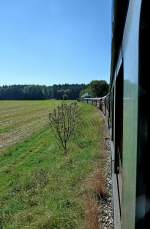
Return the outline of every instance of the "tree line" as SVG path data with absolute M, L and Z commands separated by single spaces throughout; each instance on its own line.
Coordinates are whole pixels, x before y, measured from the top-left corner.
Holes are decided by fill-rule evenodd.
M 70 100 L 78 99 L 80 96 L 81 91 L 87 86 L 84 84 L 66 84 L 62 85 L 45 86 L 37 85 L 14 85 L 6 86 L 8 85 L 0 86 L 0 99 L 3 100 L 27 100 L 32 99 L 30 100 L 43 99 L 72 99 Z
M 9 85 L 0 86 L 0 100 L 27 100 L 48 99 L 56 99 L 61 100 L 61 99 L 65 100 L 69 99 L 70 100 L 74 100 L 79 99 L 82 95 L 84 98 L 84 95 L 90 97 L 101 97 L 107 94 L 109 90 L 109 86 L 107 82 L 103 80 L 94 80 L 87 84 L 62 84 L 50 86 L 40 85 Z

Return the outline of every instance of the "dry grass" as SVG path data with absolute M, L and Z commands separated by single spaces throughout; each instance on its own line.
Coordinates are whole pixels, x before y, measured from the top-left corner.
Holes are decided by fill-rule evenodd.
M 85 229 L 102 229 L 102 225 L 100 225 L 99 219 L 100 215 L 99 217 L 100 212 L 98 208 L 100 208 L 100 207 L 97 202 L 91 195 L 87 195 L 85 201 L 86 212 L 85 213 Z
M 99 170 L 101 169 L 96 169 L 96 170 L 91 178 L 88 179 L 88 183 L 87 184 L 90 191 L 91 192 L 95 194 L 98 199 L 100 199 L 103 198 L 101 199 L 107 198 L 108 194 L 106 186 L 106 182 L 104 177 L 103 175 L 103 171 Z
M 84 229 L 102 229 L 103 227 L 102 223 L 101 222 L 101 212 L 102 208 L 101 203 L 102 199 L 107 199 L 109 195 L 107 188 L 106 180 L 107 172 L 107 167 L 106 163 L 107 159 L 106 150 L 106 141 L 105 143 L 107 137 L 109 138 L 108 132 L 106 130 L 105 125 L 104 125 L 102 130 L 104 138 L 100 140 L 100 148 L 101 150 L 100 157 L 98 160 L 98 164 L 94 167 L 96 167 L 92 175 L 87 178 L 84 185 L 85 185 L 85 207 L 86 211 L 85 218 L 85 225 Z
M 100 199 L 104 199 L 108 197 L 108 193 L 106 185 L 107 167 L 106 163 L 107 159 L 106 152 L 105 140 L 103 138 L 100 143 L 100 147 L 101 151 L 100 157 L 95 167 L 95 169 L 91 175 L 91 176 L 88 177 L 85 182 L 86 190 L 87 188 L 88 192 L 93 193 L 98 200 L 100 201 Z
M 86 190 L 84 194 L 85 201 L 85 225 L 84 229 L 101 229 L 103 228 L 101 222 L 100 223 L 101 215 L 101 201 L 102 199 L 106 199 L 108 196 L 108 191 L 107 191 L 105 178 L 103 174 L 103 170 L 99 168 L 96 168 L 95 172 L 89 177 L 86 180 L 84 186 L 85 184 L 85 190 Z

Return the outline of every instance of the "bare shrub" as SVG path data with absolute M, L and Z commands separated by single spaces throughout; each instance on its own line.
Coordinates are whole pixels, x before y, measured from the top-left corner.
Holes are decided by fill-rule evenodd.
M 68 153 L 68 144 L 71 138 L 75 133 L 76 131 L 79 118 L 79 107 L 77 103 L 75 102 L 71 103 L 67 103 L 69 104 L 63 102 L 62 104 L 56 107 L 53 111 L 54 112 L 49 113 L 49 120 L 50 126 L 57 141 L 58 145 L 62 147 L 63 150 L 65 155 Z

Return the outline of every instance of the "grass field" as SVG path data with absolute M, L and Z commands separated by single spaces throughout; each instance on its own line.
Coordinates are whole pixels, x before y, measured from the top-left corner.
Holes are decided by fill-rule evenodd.
M 18 143 L 23 140 L 35 133 L 44 127 L 47 126 L 48 118 L 47 120 L 49 110 L 53 107 L 59 102 L 55 101 L 50 101 L 52 102 L 46 101 L 0 101 L 0 146 L 1 150 L 17 143 Z
M 70 143 L 68 156 L 64 156 L 62 151 L 57 145 L 48 124 L 48 113 L 60 101 L 0 101 L 0 143 L 1 147 L 0 160 L 0 228 L 13 229 L 22 229 L 27 228 L 32 229 L 36 228 L 59 229 L 72 229 L 85 228 L 86 210 L 85 195 L 88 191 L 85 184 L 88 177 L 101 165 L 102 149 L 100 149 L 103 131 L 103 122 L 98 110 L 94 107 L 84 104 L 80 104 L 81 110 L 81 123 L 76 137 Z

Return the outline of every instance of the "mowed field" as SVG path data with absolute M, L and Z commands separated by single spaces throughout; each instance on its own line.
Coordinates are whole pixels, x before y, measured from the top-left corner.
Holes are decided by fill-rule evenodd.
M 35 133 L 41 129 L 47 126 L 48 122 L 48 114 L 51 109 L 59 102 L 55 101 L 4 101 L 0 101 L 0 149 L 2 150 L 23 140 Z
M 48 124 L 48 114 L 60 101 L 0 101 L 0 191 L 0 228 L 13 229 L 22 229 L 27 228 L 34 229 L 38 228 L 59 229 L 69 229 L 88 228 L 86 225 L 86 198 L 90 191 L 86 181 L 93 174 L 96 169 L 101 169 L 103 165 L 101 144 L 103 137 L 103 121 L 98 111 L 95 107 L 85 104 L 79 104 L 81 111 L 81 121 L 76 136 L 70 141 L 68 156 L 64 156 L 62 150 L 58 147 L 52 132 Z

